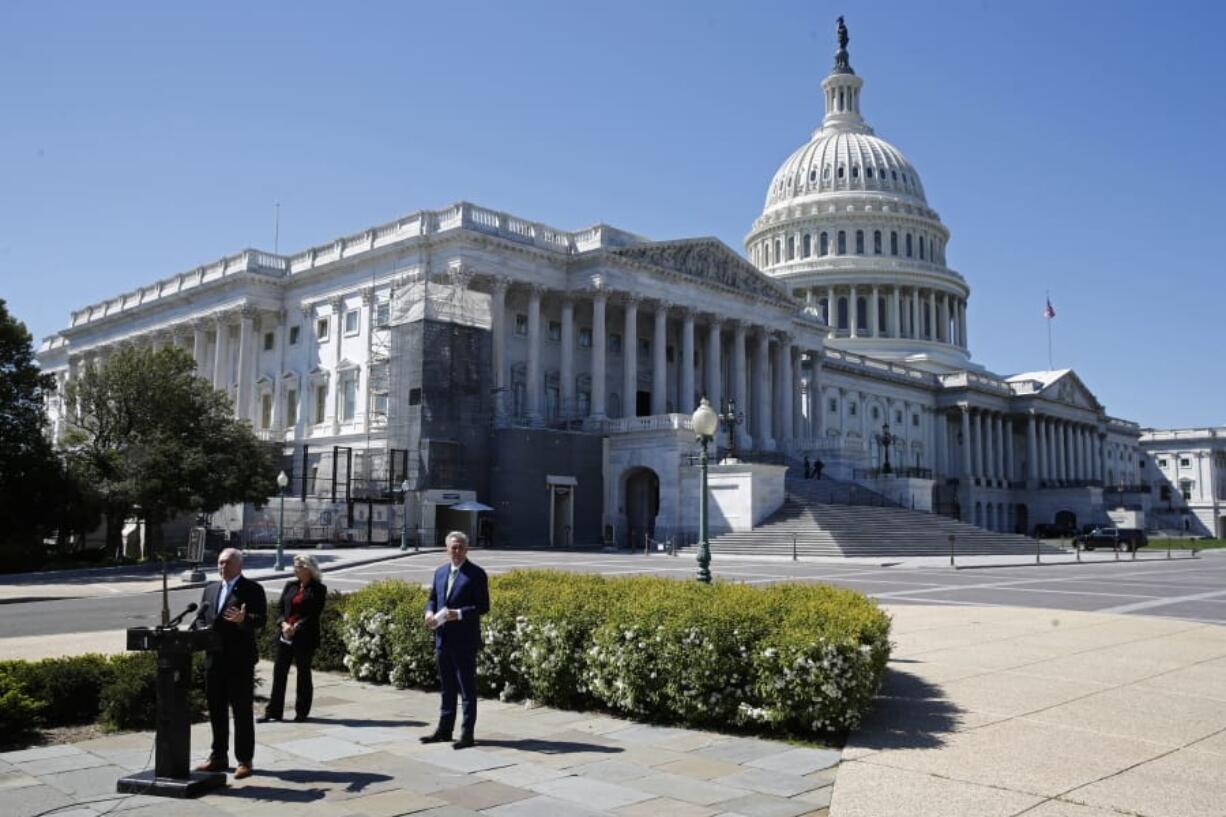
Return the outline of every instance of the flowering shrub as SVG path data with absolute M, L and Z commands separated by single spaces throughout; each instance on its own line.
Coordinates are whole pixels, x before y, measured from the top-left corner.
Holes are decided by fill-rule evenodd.
M 874 603 L 855 591 L 815 585 L 781 585 L 764 588 L 720 583 L 711 586 L 650 577 L 613 578 L 544 571 L 518 571 L 491 579 L 492 612 L 482 620 L 484 647 L 477 659 L 480 692 L 507 700 L 528 699 L 558 707 L 597 707 L 650 720 L 709 726 L 744 726 L 767 732 L 808 735 L 841 731 L 857 725 L 881 682 L 889 652 L 889 620 Z M 427 591 L 402 582 L 379 582 L 346 597 L 340 635 L 348 650 L 344 664 L 355 678 L 412 687 L 437 687 L 432 634 L 421 624 Z

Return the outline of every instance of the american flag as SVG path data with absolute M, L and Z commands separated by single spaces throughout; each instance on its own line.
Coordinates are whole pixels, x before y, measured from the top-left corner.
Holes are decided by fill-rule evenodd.
M 1046 304 L 1043 313 L 1044 318 L 1049 319 L 1049 320 L 1055 317 L 1056 313 L 1050 301 L 1050 297 L 1046 300 Z

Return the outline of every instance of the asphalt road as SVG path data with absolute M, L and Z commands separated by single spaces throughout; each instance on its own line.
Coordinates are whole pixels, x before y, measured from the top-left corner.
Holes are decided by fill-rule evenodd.
M 711 570 L 717 578 L 759 584 L 791 580 L 821 582 L 856 588 L 886 603 L 903 603 L 1010 606 L 1162 616 L 1226 625 L 1226 553 L 1210 553 L 1197 560 L 1166 560 L 1051 566 L 999 567 L 957 571 L 936 567 L 918 568 L 776 561 L 715 560 Z M 157 623 L 160 613 L 160 594 L 148 594 L 27 602 L 0 606 L 0 638 L 62 633 L 106 631 Z M 692 556 L 527 552 L 473 551 L 472 559 L 494 574 L 517 568 L 548 567 L 609 575 L 653 573 L 687 579 L 695 574 Z M 324 580 L 332 588 L 349 592 L 378 579 L 397 578 L 424 584 L 442 559 L 442 553 L 420 555 L 325 573 Z M 200 588 L 170 592 L 172 614 L 200 598 Z M 264 582 L 275 597 L 284 580 Z

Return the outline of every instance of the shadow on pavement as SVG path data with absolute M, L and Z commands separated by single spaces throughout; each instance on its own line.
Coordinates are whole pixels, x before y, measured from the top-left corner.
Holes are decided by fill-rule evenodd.
M 622 753 L 624 748 L 581 742 L 534 739 L 510 740 L 506 739 L 486 739 L 478 738 L 478 746 L 482 748 L 491 747 L 497 747 L 514 749 L 522 751 L 551 755 L 591 752 L 602 753 Z
M 366 772 L 348 771 L 334 771 L 314 769 L 303 769 L 301 770 L 257 770 L 256 774 L 261 777 L 270 777 L 290 783 L 303 784 L 324 784 L 343 785 L 345 791 L 351 793 L 360 792 L 375 784 L 394 780 L 390 775 Z M 243 789 L 235 789 L 236 794 L 253 787 L 247 787 Z M 282 788 L 271 790 L 281 792 Z M 307 789 L 309 793 L 316 789 Z
M 343 718 L 335 718 L 311 716 L 307 722 L 318 725 L 341 726 L 356 728 L 366 727 L 370 728 L 383 727 L 389 728 L 400 727 L 421 727 L 428 726 L 427 722 L 416 720 L 391 720 Z
M 301 804 L 314 802 L 323 799 L 326 795 L 326 790 L 317 788 L 306 789 L 295 787 L 279 787 L 256 785 L 245 785 L 240 787 L 228 786 L 215 792 L 216 796 L 239 798 L 247 800 L 292 803 Z M 267 776 L 266 772 L 257 772 L 262 776 Z
M 856 746 L 873 749 L 935 748 L 945 745 L 945 736 L 956 731 L 960 725 L 963 710 L 946 698 L 942 688 L 914 674 L 889 667 L 872 711 L 852 737 Z

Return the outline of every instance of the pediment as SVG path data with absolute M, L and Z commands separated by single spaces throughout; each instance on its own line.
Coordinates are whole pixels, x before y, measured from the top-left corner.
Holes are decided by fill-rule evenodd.
M 1102 407 L 1093 394 L 1072 371 L 1068 371 L 1043 388 L 1042 395 L 1050 399 L 1094 411 L 1101 411 Z
M 612 250 L 612 255 L 647 264 L 687 276 L 701 283 L 719 285 L 750 295 L 775 299 L 792 300 L 785 288 L 715 238 L 702 238 L 638 244 Z

